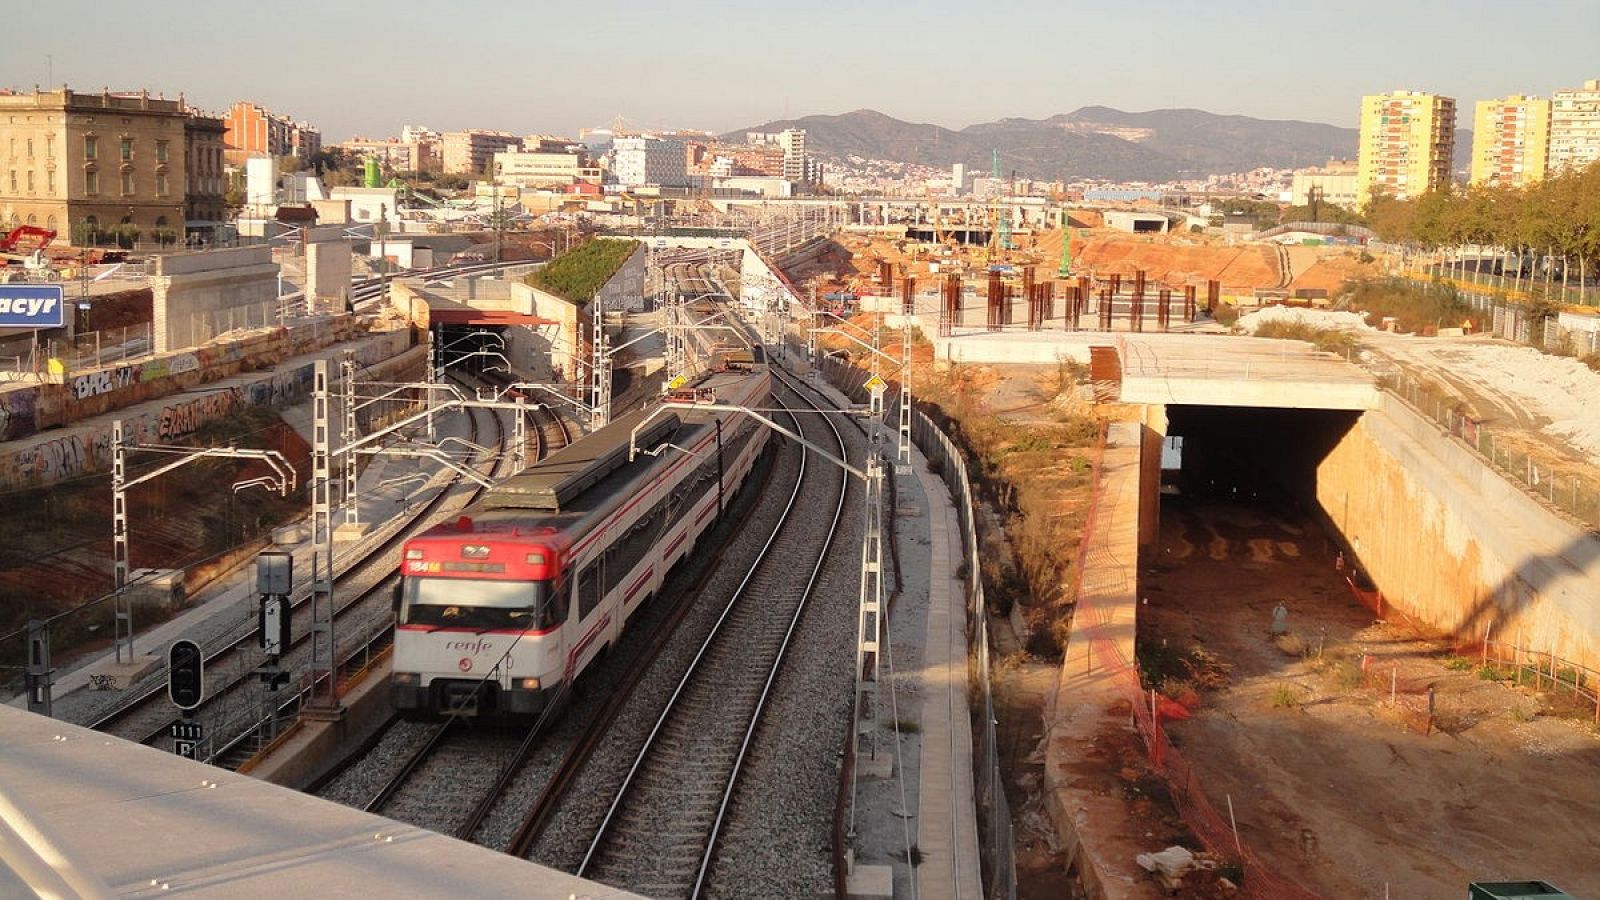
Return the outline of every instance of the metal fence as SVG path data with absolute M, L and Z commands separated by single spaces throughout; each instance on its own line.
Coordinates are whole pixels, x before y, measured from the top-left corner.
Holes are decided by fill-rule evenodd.
M 1600 288 L 1583 285 L 1563 287 L 1558 278 L 1547 283 L 1542 277 L 1513 278 L 1486 272 L 1472 271 L 1447 265 L 1434 264 L 1407 271 L 1406 276 L 1414 280 L 1430 283 L 1441 280 L 1464 292 L 1473 292 L 1496 296 L 1502 299 L 1522 303 L 1545 298 L 1558 304 L 1595 306 L 1600 303 Z
M 1600 726 L 1600 672 L 1564 658 L 1553 651 L 1538 651 L 1518 643 L 1491 639 L 1484 640 L 1481 652 L 1481 664 L 1494 670 L 1510 670 L 1510 676 L 1518 685 L 1531 684 L 1537 692 L 1548 689 L 1552 695 L 1568 694 L 1575 706 L 1594 707 L 1594 723 Z
M 1600 485 L 1575 475 L 1561 473 L 1539 462 L 1509 439 L 1497 435 L 1481 421 L 1465 414 L 1463 401 L 1404 373 L 1381 376 L 1379 385 L 1403 400 L 1420 413 L 1440 425 L 1446 432 L 1473 450 L 1496 469 L 1522 485 L 1532 493 L 1593 529 L 1600 529 Z
M 980 843 L 980 859 L 986 896 L 992 899 L 1017 897 L 1014 842 L 1010 812 L 1001 773 L 992 682 L 990 638 L 988 632 L 985 600 L 980 570 L 972 488 L 961 453 L 948 436 L 919 411 L 913 411 L 913 440 L 930 462 L 936 465 L 954 501 L 963 541 L 964 572 L 968 596 L 967 613 L 969 644 L 973 651 L 977 685 L 982 707 L 978 720 L 974 775 Z
M 1458 640 L 1452 650 L 1466 657 L 1466 651 L 1479 657 L 1479 677 L 1516 681 L 1517 685 L 1529 684 L 1537 691 L 1548 691 L 1548 697 L 1557 703 L 1565 698 L 1573 712 L 1593 710 L 1592 721 L 1600 726 L 1600 672 L 1558 654 L 1559 644 L 1540 651 L 1528 645 L 1520 629 L 1513 640 L 1499 639 L 1492 623 L 1485 626 L 1482 642 Z M 1447 697 L 1440 706 L 1434 688 L 1438 673 L 1430 666 L 1413 666 L 1403 673 L 1400 665 L 1373 665 L 1371 658 L 1363 656 L 1361 664 L 1362 682 L 1380 693 L 1388 693 L 1388 703 L 1406 725 L 1424 734 L 1432 733 L 1438 714 L 1450 715 Z M 1358 586 L 1354 577 L 1346 576 L 1346 583 L 1353 597 L 1381 618 L 1397 619 L 1417 633 L 1425 633 L 1427 627 L 1389 604 L 1380 590 Z
M 992 685 L 991 647 L 981 573 L 975 510 L 977 498 L 960 448 L 919 409 L 912 412 L 912 439 L 950 490 L 963 540 L 961 571 L 965 584 L 967 633 L 975 691 L 982 709 L 975 718 L 974 779 L 981 873 L 985 896 L 991 900 L 1014 900 L 1017 896 L 1014 840 L 1011 815 L 1002 777 Z M 822 368 L 828 380 L 853 400 L 866 402 L 865 383 L 871 373 L 828 357 Z M 896 418 L 896 405 L 891 404 L 884 413 L 891 422 Z M 891 384 L 887 393 L 890 398 L 898 397 L 898 384 Z

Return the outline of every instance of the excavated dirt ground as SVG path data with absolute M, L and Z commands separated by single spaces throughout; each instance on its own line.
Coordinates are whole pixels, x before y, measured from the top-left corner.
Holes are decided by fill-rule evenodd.
M 1327 541 L 1313 524 L 1234 505 L 1179 502 L 1163 508 L 1160 546 L 1143 567 L 1139 637 L 1146 666 L 1169 670 L 1179 682 L 1194 670 L 1221 687 L 1200 692 L 1199 711 L 1188 721 L 1169 723 L 1169 735 L 1200 773 L 1213 806 L 1222 811 L 1231 794 L 1242 835 L 1267 865 L 1331 897 L 1460 897 L 1469 881 L 1542 878 L 1577 896 L 1600 896 L 1593 814 L 1600 806 L 1600 742 L 1591 708 L 1577 709 L 1568 696 L 1478 677 L 1476 660 L 1456 660 L 1445 643 L 1376 618 L 1346 590 Z M 1268 632 L 1274 606 L 1285 605 L 1293 638 L 1274 641 Z M 1426 690 L 1435 689 L 1436 723 L 1427 727 Z
M 1225 293 L 1248 293 L 1256 288 L 1283 287 L 1285 255 L 1290 260 L 1289 287 L 1323 288 L 1334 295 L 1347 278 L 1369 268 L 1357 263 L 1353 252 L 1343 248 L 1291 247 L 1283 254 L 1268 244 L 1225 244 L 1214 238 L 1191 235 L 1134 236 L 1102 229 L 1074 228 L 1071 235 L 1074 268 L 1101 276 L 1117 273 L 1129 277 L 1142 268 L 1151 281 L 1174 285 L 1219 280 Z M 871 279 L 881 260 L 922 280 L 930 277 L 928 262 L 941 258 L 914 243 L 856 235 L 839 237 L 839 246 L 824 257 L 792 268 L 789 273 L 801 285 L 814 277 L 822 290 L 875 290 Z M 1053 229 L 1023 237 L 1021 249 L 994 259 L 985 247 L 956 247 L 957 254 L 971 269 L 980 270 L 992 261 L 1039 266 L 1040 277 L 1052 278 L 1061 254 L 1062 231 Z

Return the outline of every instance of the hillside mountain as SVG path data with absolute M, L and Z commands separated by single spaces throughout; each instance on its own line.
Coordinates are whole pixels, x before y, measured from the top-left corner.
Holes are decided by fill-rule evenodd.
M 1041 120 L 1009 118 L 954 130 L 931 124 L 905 122 L 872 110 L 780 120 L 729 133 L 728 140 L 740 140 L 745 131 L 777 131 L 793 127 L 808 131 L 808 148 L 816 155 L 841 159 L 849 155 L 941 167 L 964 162 L 971 172 L 982 173 L 990 170 L 992 149 L 1000 150 L 1002 172 L 1038 179 L 1094 178 L 1119 181 L 1166 180 L 1245 171 L 1259 167 L 1296 167 L 1320 164 L 1334 157 L 1353 157 L 1358 141 L 1357 129 L 1291 120 L 1267 120 L 1180 108 L 1131 113 L 1101 106 L 1092 106 Z M 1457 159 L 1464 159 L 1467 143 L 1458 143 Z

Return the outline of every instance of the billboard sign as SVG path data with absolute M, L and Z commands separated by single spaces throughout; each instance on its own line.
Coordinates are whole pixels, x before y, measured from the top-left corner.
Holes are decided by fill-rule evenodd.
M 0 285 L 0 327 L 41 329 L 58 328 L 64 326 L 64 293 L 61 285 Z

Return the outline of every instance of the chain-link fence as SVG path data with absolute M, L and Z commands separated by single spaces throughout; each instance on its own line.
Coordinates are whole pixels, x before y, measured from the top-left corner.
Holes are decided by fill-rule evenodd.
M 1600 287 L 1589 285 L 1562 285 L 1559 277 L 1546 281 L 1541 275 L 1518 278 L 1471 270 L 1468 266 L 1461 266 L 1432 264 L 1406 272 L 1414 280 L 1431 283 L 1439 279 L 1463 291 L 1495 296 L 1503 300 L 1526 303 L 1538 299 L 1546 299 L 1557 304 L 1594 306 L 1600 303 Z
M 1404 373 L 1396 373 L 1379 378 L 1380 385 L 1441 426 L 1449 435 L 1458 439 L 1474 450 L 1497 470 L 1520 483 L 1532 493 L 1593 529 L 1600 529 L 1600 484 L 1574 474 L 1561 472 L 1548 461 L 1541 461 L 1518 446 L 1516 439 L 1496 434 L 1481 421 L 1466 414 L 1464 401 Z

